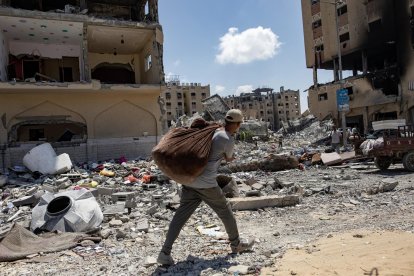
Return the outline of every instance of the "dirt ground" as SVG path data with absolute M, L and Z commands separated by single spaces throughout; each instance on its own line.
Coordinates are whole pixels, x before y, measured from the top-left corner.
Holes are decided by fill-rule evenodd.
M 390 275 L 414 275 L 414 235 L 406 232 L 390 232 L 386 231 L 376 232 L 360 230 L 349 233 L 338 233 L 329 238 L 324 238 L 310 244 L 305 248 L 288 250 L 283 257 L 277 269 L 273 268 L 265 268 L 260 275 Z

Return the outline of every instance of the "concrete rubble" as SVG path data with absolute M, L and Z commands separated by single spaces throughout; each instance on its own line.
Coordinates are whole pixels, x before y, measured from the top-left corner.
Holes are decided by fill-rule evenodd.
M 285 250 L 293 246 L 295 239 L 289 242 L 289 235 L 304 235 L 309 239 L 319 237 L 326 230 L 305 231 L 310 212 L 320 221 L 332 221 L 337 213 L 351 213 L 358 206 L 368 212 L 373 208 L 395 205 L 406 210 L 401 199 L 401 193 L 410 198 L 414 196 L 414 187 L 405 180 L 400 180 L 396 177 L 378 175 L 367 179 L 364 173 L 376 170 L 372 162 L 356 162 L 352 153 L 334 154 L 340 166 L 330 167 L 325 157 L 330 146 L 320 142 L 329 122 L 309 121 L 305 127 L 295 132 L 286 133 L 283 146 L 279 147 L 277 143 L 277 134 L 270 133 L 268 139 L 249 142 L 237 141 L 235 150 L 237 154 L 235 162 L 220 168 L 219 182 L 230 202 L 240 224 L 241 235 L 252 235 L 256 237 L 257 245 L 254 254 L 229 255 L 225 231 L 218 218 L 208 206 L 202 204 L 186 224 L 173 251 L 178 264 L 169 268 L 157 267 L 155 260 L 173 214 L 179 203 L 181 185 L 169 179 L 161 172 L 150 158 L 129 160 L 123 157 L 115 160 L 73 164 L 70 170 L 56 174 L 43 174 L 17 166 L 9 169 L 1 176 L 4 184 L 0 188 L 0 240 L 5 237 L 15 223 L 29 230 L 37 206 L 43 206 L 60 195 L 72 192 L 82 192 L 92 196 L 102 212 L 102 220 L 91 228 L 96 228 L 91 235 L 97 238 L 82 241 L 74 248 L 65 250 L 54 256 L 60 256 L 41 263 L 47 273 L 58 273 L 63 267 L 80 262 L 89 261 L 87 273 L 157 275 L 209 275 L 248 274 L 255 273 L 262 268 L 274 265 Z M 12 263 L 0 265 L 0 269 L 10 275 L 30 270 L 33 259 L 44 257 L 46 253 L 38 252 L 30 259 L 24 259 L 26 265 L 16 270 Z M 287 216 L 295 216 L 298 222 L 290 228 Z M 414 231 L 412 224 L 399 224 L 400 229 Z M 287 240 L 281 238 L 280 230 L 285 234 Z M 109 260 L 117 265 L 112 265 L 104 260 Z M 52 197 L 45 201 L 44 196 Z

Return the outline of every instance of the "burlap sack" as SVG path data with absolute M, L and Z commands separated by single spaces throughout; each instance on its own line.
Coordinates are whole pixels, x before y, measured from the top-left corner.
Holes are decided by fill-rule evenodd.
M 212 142 L 212 138 L 217 128 L 222 127 L 217 124 L 208 124 L 203 120 L 197 119 L 190 128 L 182 127 L 175 128 L 166 133 L 157 145 L 152 149 L 152 156 L 159 169 L 166 175 L 175 181 L 181 184 L 187 185 L 193 182 L 197 176 L 201 174 L 207 164 Z

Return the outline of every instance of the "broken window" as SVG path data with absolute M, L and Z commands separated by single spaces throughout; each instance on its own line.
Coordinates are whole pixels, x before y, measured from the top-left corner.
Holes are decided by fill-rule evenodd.
M 373 75 L 371 79 L 374 89 L 381 89 L 384 94 L 387 95 L 398 95 L 398 86 L 400 81 L 398 75 L 397 69 L 393 69 L 395 70 L 389 70 L 378 72 Z
M 171 93 L 167 92 L 165 95 L 166 99 L 167 100 L 171 100 Z
M 202 95 L 202 99 L 205 99 L 206 97 L 206 93 L 204 93 L 200 94 Z
M 151 69 L 152 63 L 152 59 L 151 55 L 149 55 L 145 57 L 145 72 L 149 71 Z
M 319 94 L 318 97 L 318 101 L 324 101 L 328 99 L 328 97 L 327 93 L 322 93 L 324 94 Z
M 320 2 L 320 0 L 309 0 L 311 1 L 311 5 L 315 4 Z
M 369 28 L 369 32 L 376 32 L 381 30 L 382 28 L 382 23 L 381 19 L 376 19 L 378 20 L 373 21 L 368 24 Z
M 385 112 L 383 113 L 379 112 L 375 114 L 374 115 L 374 121 L 387 120 L 392 120 L 397 119 L 397 112 L 393 111 L 395 112 Z
M 350 37 L 349 32 L 347 33 L 345 33 L 341 35 L 340 36 L 339 38 L 341 43 L 345 41 L 351 40 L 350 39 Z
M 340 16 L 346 13 L 347 13 L 347 6 L 345 5 L 337 9 L 337 15 Z
M 354 97 L 353 92 L 353 87 L 345 87 L 346 91 L 347 89 L 349 100 L 353 100 Z
M 171 109 L 171 104 L 172 103 L 168 102 L 167 101 L 166 106 L 168 109 Z
M 324 51 L 324 46 L 322 43 L 321 45 L 315 46 L 315 52 L 319 52 Z
M 322 26 L 322 22 L 321 19 L 318 20 L 312 23 L 312 28 L 314 29 L 319 27 Z
M 182 93 L 177 92 L 177 99 L 182 99 Z

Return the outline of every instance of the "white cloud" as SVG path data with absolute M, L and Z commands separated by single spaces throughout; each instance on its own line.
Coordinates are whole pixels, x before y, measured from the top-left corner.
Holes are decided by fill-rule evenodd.
M 173 64 L 176 68 L 177 67 L 181 64 L 181 60 L 177 60 L 176 61 L 175 60 Z
M 214 92 L 218 94 L 220 94 L 224 92 L 226 88 L 224 86 L 220 85 L 216 85 L 214 89 Z
M 281 43 L 278 36 L 269 28 L 263 28 L 261 25 L 256 28 L 251 28 L 239 33 L 237 28 L 233 27 L 229 29 L 227 33 L 220 38 L 219 52 L 216 56 L 216 61 L 221 64 L 226 64 L 230 63 L 239 64 L 243 64 L 258 60 L 265 60 L 273 57 L 277 54 L 278 50 L 281 46 Z
M 236 95 L 240 95 L 242 93 L 251 93 L 253 90 L 253 86 L 251 85 L 244 85 L 237 87 L 235 96 Z

